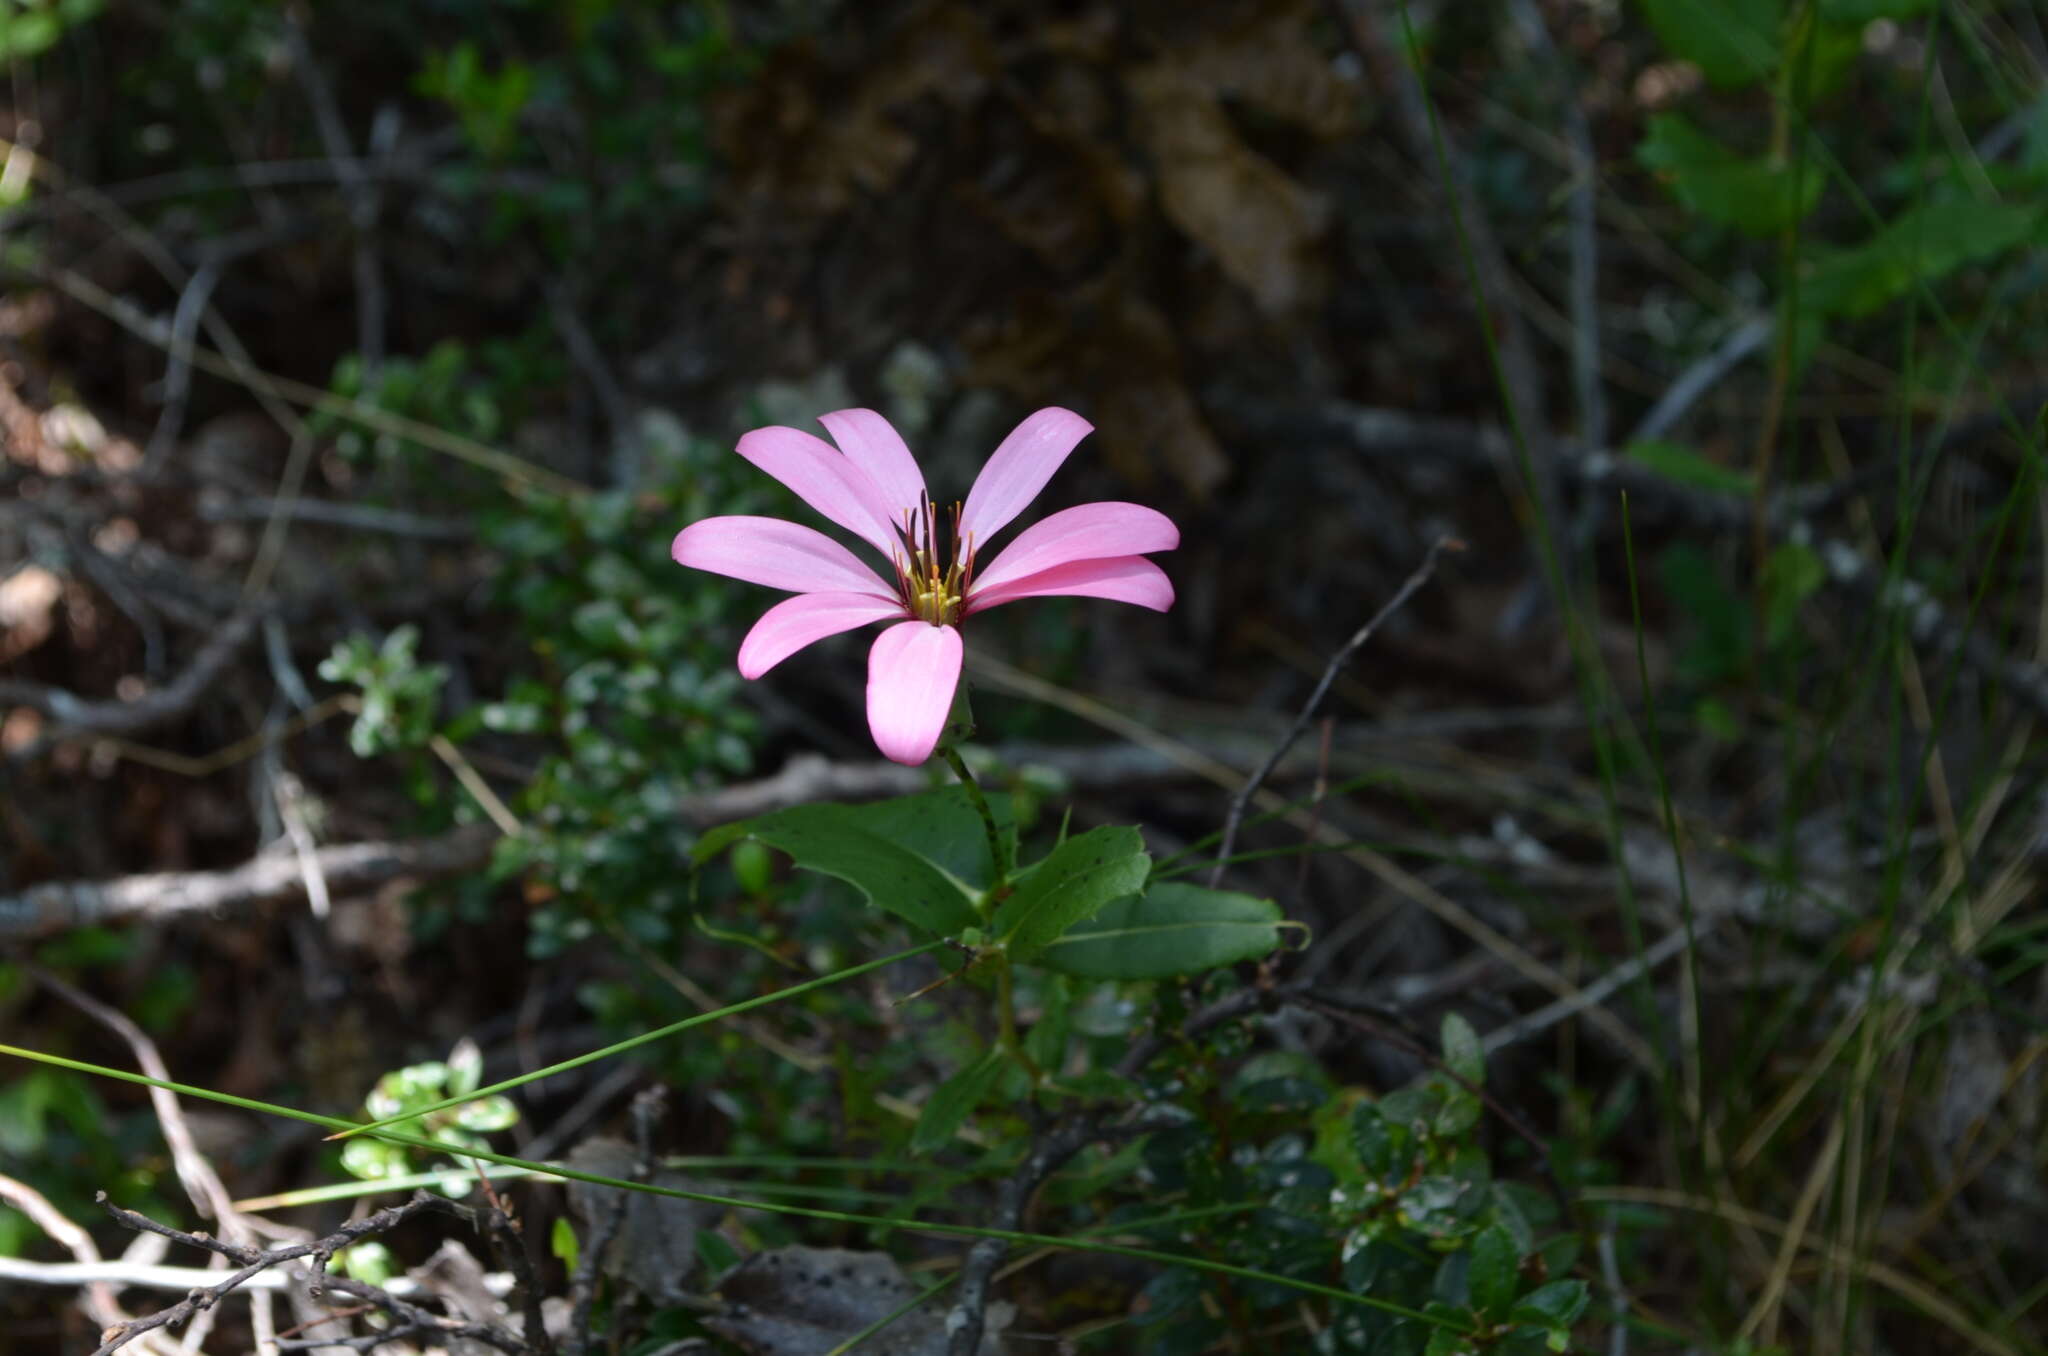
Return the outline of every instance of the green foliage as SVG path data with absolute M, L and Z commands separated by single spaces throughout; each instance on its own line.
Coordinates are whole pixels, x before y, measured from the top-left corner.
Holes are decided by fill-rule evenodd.
M 1659 113 L 1650 118 L 1648 132 L 1636 151 L 1641 164 L 1664 177 L 1677 201 L 1706 218 L 1756 236 L 1772 236 L 1804 219 L 1820 199 L 1824 177 L 1812 166 L 1799 166 L 1785 156 L 1745 157 L 1701 131 L 1682 113 Z
M 910 1147 L 913 1153 L 929 1153 L 948 1145 L 963 1123 L 995 1088 L 1003 1073 L 1011 1066 L 1000 1049 L 990 1048 L 936 1088 L 926 1103 L 910 1137 Z
M 445 338 L 418 357 L 389 356 L 372 373 L 355 354 L 338 361 L 331 384 L 336 395 L 485 443 L 498 438 L 506 428 L 508 407 L 517 411 L 522 390 L 547 376 L 518 342 L 496 341 L 474 352 L 460 341 Z M 331 413 L 316 414 L 312 426 L 351 462 L 383 468 L 407 468 L 409 461 L 433 455 L 405 438 L 386 432 L 373 432 Z M 446 464 L 434 461 L 433 472 L 445 473 Z
M 0 0 L 0 60 L 10 61 L 31 59 L 53 48 L 68 31 L 90 20 L 102 10 L 105 0 Z
M 1096 915 L 1111 901 L 1128 896 L 1143 887 L 1152 865 L 1138 830 L 1129 827 L 1105 826 L 1060 843 L 1050 854 L 1027 871 L 1019 872 L 1013 893 L 997 910 L 992 924 L 1003 946 L 1019 961 L 1032 961 L 1079 923 Z
M 432 1061 L 395 1070 L 382 1076 L 365 1099 L 364 1112 L 374 1121 L 403 1116 L 449 1097 L 467 1096 L 479 1087 L 482 1057 L 475 1044 L 464 1040 L 445 1061 Z M 456 1148 L 488 1148 L 484 1135 L 511 1127 L 519 1119 L 517 1108 L 504 1096 L 487 1096 L 436 1112 L 399 1121 L 395 1129 Z M 381 1140 L 358 1136 L 343 1143 L 341 1166 L 358 1179 L 379 1180 L 417 1171 L 416 1150 Z M 466 1192 L 474 1179 L 465 1167 L 451 1162 L 442 1189 L 452 1195 Z
M 534 92 L 535 74 L 532 68 L 519 60 L 506 60 L 496 72 L 486 70 L 476 42 L 464 40 L 448 51 L 431 53 L 414 83 L 418 92 L 447 101 L 456 111 L 474 148 L 489 161 L 503 159 L 511 148 L 519 119 Z
M 887 910 L 929 934 L 952 937 L 980 922 L 975 873 L 985 882 L 991 873 L 979 820 L 962 789 L 952 788 L 871 807 L 823 804 L 801 806 L 714 830 L 701 837 L 694 852 L 700 864 L 744 837 L 789 854 L 797 866 L 845 881 L 875 906 Z M 935 846 L 977 859 L 972 866 L 956 857 L 944 865 L 918 848 Z M 932 835 L 928 841 L 902 840 L 900 824 L 911 824 Z M 951 836 L 938 826 L 957 825 Z
M 1665 441 L 1647 441 L 1629 444 L 1624 454 L 1673 482 L 1713 492 L 1748 496 L 1754 489 L 1754 477 L 1747 472 L 1731 468 L 1710 459 L 1689 446 Z
M 1909 294 L 1915 287 L 1936 281 L 1968 263 L 1993 258 L 2027 244 L 2039 244 L 2048 239 L 2048 214 L 2038 202 L 1990 202 L 1948 197 L 1906 210 L 1858 246 L 1820 251 L 1810 258 L 1801 285 L 1800 305 L 1820 315 L 1862 317 Z
M 1818 0 L 1818 9 L 1821 16 L 1830 22 L 1847 25 L 1861 25 L 1877 19 L 1900 21 L 1920 16 L 1933 10 L 1939 0 Z
M 360 690 L 361 708 L 350 731 L 350 748 L 360 757 L 425 746 L 433 734 L 440 691 L 448 675 L 444 665 L 421 665 L 417 659 L 418 628 L 406 624 L 391 631 L 379 645 L 361 634 L 341 641 L 319 667 L 319 675 L 331 682 L 352 685 Z
M 1279 946 L 1281 911 L 1273 901 L 1166 880 L 1154 884 L 1142 894 L 1111 902 L 1091 919 L 1070 930 L 1039 957 L 1042 965 L 1074 976 L 1097 979 L 1149 980 L 1199 974 L 1238 962 L 1262 958 Z
M 1642 7 L 1662 42 L 1672 55 L 1697 65 L 1710 83 L 1730 88 L 1751 83 L 1769 74 L 1779 63 L 1779 30 L 1785 10 L 1784 0 L 1642 0 Z
M 1228 1040 L 1185 1052 L 1171 1077 L 1202 1113 L 1181 1127 L 1150 1136 L 1142 1157 L 1150 1188 L 1183 1193 L 1192 1204 L 1247 1200 L 1259 1208 L 1193 1230 L 1206 1247 L 1281 1275 L 1338 1276 L 1349 1291 L 1394 1306 L 1392 1311 L 1335 1306 L 1320 1324 L 1314 1350 L 1336 1356 L 1397 1351 L 1530 1353 L 1566 1349 L 1588 1297 L 1583 1281 L 1548 1279 L 1571 1262 L 1577 1239 L 1568 1234 L 1542 1235 L 1554 1220 L 1548 1200 L 1496 1179 L 1477 1137 L 1481 1103 L 1463 1084 L 1479 1084 L 1486 1074 L 1477 1038 L 1462 1018 L 1450 1017 L 1443 1028 L 1445 1071 L 1374 1100 L 1352 1092 L 1332 1096 L 1313 1064 L 1289 1070 L 1287 1057 L 1260 1056 L 1246 1064 L 1226 1101 L 1204 1093 L 1219 1058 L 1229 1058 Z M 1223 1289 L 1197 1272 L 1168 1270 L 1147 1287 L 1145 1351 L 1198 1351 L 1229 1329 L 1255 1325 L 1300 1302 L 1274 1286 Z M 1297 1131 L 1305 1116 L 1316 1125 L 1313 1144 Z

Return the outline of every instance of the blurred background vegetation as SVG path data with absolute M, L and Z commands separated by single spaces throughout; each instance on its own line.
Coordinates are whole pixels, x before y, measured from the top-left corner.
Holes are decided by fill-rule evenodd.
M 746 685 L 730 659 L 761 599 L 668 562 L 674 530 L 706 514 L 795 510 L 729 450 L 738 432 L 858 404 L 885 411 L 952 495 L 1023 412 L 1060 403 L 1098 426 L 1051 493 L 1155 503 L 1183 527 L 1171 615 L 1058 603 L 977 621 L 970 667 L 983 764 L 1026 824 L 1137 819 L 1162 857 L 1202 841 L 1339 647 L 1447 532 L 1466 544 L 1339 680 L 1325 721 L 1274 782 L 1305 809 L 1251 830 L 1233 884 L 1277 899 L 1315 938 L 1291 965 L 1431 1031 L 1452 1011 L 1488 1038 L 1493 1092 L 1536 1133 L 1481 1127 L 1505 1174 L 1553 1173 L 1585 1213 L 1587 1246 L 1557 1261 L 1592 1288 L 1586 1351 L 2048 1352 L 2040 877 L 2048 852 L 2048 488 L 2039 481 L 2048 345 L 2048 16 L 2027 0 L 1187 0 L 636 3 L 632 0 L 0 0 L 0 923 L 0 1025 L 16 1043 L 124 1065 L 130 1048 L 62 995 L 66 983 L 129 1014 L 182 1081 L 339 1115 L 416 1104 L 902 945 L 889 923 L 757 856 L 691 876 L 694 832 L 842 779 L 889 791 L 860 723 L 861 650 L 842 639 Z M 979 1021 L 965 984 L 898 1007 L 846 988 L 535 1086 L 439 1131 L 559 1154 L 655 1083 L 674 1089 L 663 1145 L 770 1189 L 867 1192 L 874 1210 L 981 1211 L 972 1182 L 888 1175 L 920 1101 Z M 96 1228 L 93 1192 L 174 1217 L 181 1189 L 144 1090 L 14 1064 L 0 1068 L 0 1170 Z M 1018 1328 L 1112 1350 L 1364 1350 L 1277 1310 L 1215 1314 L 1143 1270 L 1071 1261 L 1020 1279 Z M 1297 1013 L 1217 1056 L 1294 1082 L 1240 1108 L 1250 1152 L 1421 1073 L 1412 1049 Z M 433 1165 L 339 1154 L 302 1129 L 194 1105 L 191 1128 L 238 1198 Z M 10 1350 L 84 1350 L 85 1320 L 29 1286 L 0 1290 Z M 1075 989 L 1075 1030 L 1111 1051 L 1157 1017 L 1150 988 Z M 753 1218 L 721 1224 L 706 1265 L 780 1242 L 874 1246 L 874 1231 Z M 0 1207 L 0 1256 L 64 1255 L 23 1212 Z M 776 1155 L 859 1159 L 854 1177 L 773 1167 Z M 188 872 L 183 894 L 82 886 Z M 992 1110 L 982 1150 L 1023 1133 Z M 1156 1172 L 1100 1192 L 1180 1189 Z

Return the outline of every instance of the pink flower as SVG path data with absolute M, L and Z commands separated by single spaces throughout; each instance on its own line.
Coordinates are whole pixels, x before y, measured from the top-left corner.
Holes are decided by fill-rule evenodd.
M 1179 532 L 1163 514 L 1137 504 L 1100 501 L 1057 512 L 1024 530 L 984 566 L 981 548 L 1025 509 L 1092 425 L 1068 410 L 1046 407 L 1029 416 L 996 448 L 965 500 L 942 518 L 903 439 L 880 414 L 862 408 L 840 411 L 819 418 L 839 447 L 794 428 L 769 426 L 742 436 L 737 451 L 828 519 L 868 542 L 890 562 L 895 583 L 887 583 L 842 544 L 811 528 L 763 516 L 723 516 L 692 523 L 675 537 L 671 555 L 680 564 L 795 593 L 762 616 L 739 647 L 738 668 L 752 680 L 812 642 L 876 621 L 896 621 L 876 638 L 869 656 L 867 707 L 871 734 L 884 756 L 912 766 L 928 759 L 947 723 L 962 664 L 961 623 L 976 612 L 1029 597 L 1063 595 L 1105 598 L 1165 611 L 1175 596 L 1165 573 L 1143 555 L 1177 547 Z

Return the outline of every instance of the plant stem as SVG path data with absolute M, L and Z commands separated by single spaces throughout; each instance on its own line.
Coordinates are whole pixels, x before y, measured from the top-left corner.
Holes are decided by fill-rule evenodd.
M 1011 868 L 994 815 L 975 778 L 955 746 L 949 742 L 939 745 L 940 751 L 966 791 L 972 803 L 983 822 L 988 839 L 994 875 L 987 896 L 989 911 L 992 915 L 994 905 L 1005 888 Z
M 1012 969 L 1009 955 L 1001 954 L 997 958 L 999 1041 L 1001 1048 L 1023 1068 L 1035 1087 L 1044 1081 L 1044 1073 L 1022 1046 L 1017 1031 L 1014 1006 Z

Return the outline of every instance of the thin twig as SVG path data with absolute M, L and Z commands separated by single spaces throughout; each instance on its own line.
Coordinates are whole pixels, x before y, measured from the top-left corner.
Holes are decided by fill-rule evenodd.
M 387 535 L 412 537 L 430 541 L 457 542 L 473 539 L 474 529 L 452 520 L 433 518 L 400 510 L 321 499 L 301 498 L 293 505 L 292 514 L 298 522 L 324 524 Z M 199 503 L 199 517 L 209 521 L 267 519 L 277 510 L 278 502 L 275 498 L 260 498 L 222 504 Z
M 1775 316 L 1759 315 L 1745 320 L 1718 345 L 1688 368 L 1670 385 L 1628 435 L 1626 444 L 1655 441 L 1665 436 L 1697 401 L 1739 363 L 1766 343 L 1775 330 Z
M 209 1160 L 200 1152 L 185 1119 L 177 1094 L 165 1087 L 152 1086 L 148 1093 L 172 1155 L 175 1171 L 190 1200 L 203 1216 L 221 1221 L 232 1234 L 240 1224 L 231 1197 Z M 128 1016 L 90 996 L 41 967 L 31 964 L 26 972 L 52 993 L 120 1036 L 130 1048 L 143 1072 L 162 1083 L 171 1082 L 171 1073 L 154 1042 Z
M 261 613 L 249 608 L 231 617 L 172 681 L 134 701 L 82 699 L 64 690 L 21 680 L 0 679 L 0 705 L 27 705 L 53 718 L 57 726 L 9 755 L 9 762 L 27 762 L 46 746 L 70 735 L 131 736 L 182 716 L 215 689 L 218 680 L 255 632 Z
M 311 1257 L 315 1296 L 326 1286 L 368 1299 L 405 1318 L 427 1320 L 439 1330 L 454 1334 L 448 1323 L 375 1287 L 343 1280 L 329 1281 L 324 1272 L 334 1254 L 364 1238 L 388 1231 L 422 1210 L 444 1212 L 474 1223 L 470 1210 L 444 1198 L 418 1191 L 410 1201 L 345 1224 L 325 1238 L 266 1249 L 174 1229 L 138 1213 L 113 1205 L 102 1191 L 96 1198 L 108 1215 L 125 1228 L 156 1235 L 219 1255 L 241 1268 L 212 1286 L 194 1289 L 184 1301 L 163 1310 L 110 1327 L 93 1356 L 107 1356 L 147 1332 L 180 1322 L 210 1307 L 253 1276 L 288 1261 Z M 514 1353 L 524 1352 L 525 1345 L 486 1324 L 462 1324 L 461 1333 Z
M 217 1282 L 223 1278 L 217 1269 L 136 1262 L 123 1259 L 64 1262 L 44 1262 L 0 1256 L 0 1282 L 68 1288 L 109 1284 L 124 1289 L 147 1289 L 182 1294 Z M 246 1293 L 281 1294 L 289 1289 L 289 1278 L 272 1270 L 252 1276 L 238 1288 Z M 429 1297 L 433 1293 L 410 1277 L 395 1277 L 382 1285 L 386 1292 L 398 1298 Z M 510 1273 L 492 1273 L 485 1282 L 495 1298 L 510 1295 L 515 1285 Z
M 1508 1022 L 1482 1037 L 1482 1048 L 1489 1054 L 1531 1037 L 1604 1001 L 1645 972 L 1655 968 L 1684 950 L 1688 940 L 1687 929 L 1678 928 L 1570 997 L 1562 998 Z
M 367 375 L 374 376 L 382 366 L 387 305 L 376 243 L 376 226 L 382 204 L 378 182 L 357 159 L 334 93 L 315 59 L 305 31 L 306 15 L 299 5 L 286 5 L 284 29 L 286 45 L 315 116 L 316 127 L 348 206 L 355 234 L 353 248 L 358 328 L 357 352 Z
M 1575 397 L 1579 415 L 1579 439 L 1584 446 L 1602 447 L 1607 445 L 1608 417 L 1600 370 L 1601 329 L 1598 306 L 1599 261 L 1596 192 L 1599 175 L 1588 121 L 1578 99 L 1578 86 L 1562 52 L 1558 49 L 1534 0 L 1509 0 L 1508 12 L 1525 43 L 1551 70 L 1570 166 L 1569 223 L 1570 277 L 1569 300 Z
M 1207 882 L 1209 888 L 1217 888 L 1232 852 L 1247 807 L 1277 765 L 1310 724 L 1326 694 L 1340 672 L 1386 620 L 1409 600 L 1434 573 L 1440 555 L 1446 550 L 1462 550 L 1462 544 L 1452 537 L 1439 537 L 1431 546 L 1422 562 L 1390 600 L 1336 652 L 1292 725 L 1258 768 L 1234 795 L 1226 818 L 1216 860 Z
M 295 422 L 285 401 L 397 437 L 409 439 L 510 481 L 553 494 L 573 497 L 589 491 L 581 482 L 458 434 L 301 381 L 268 373 L 251 362 L 239 347 L 217 351 L 195 345 L 184 351 L 194 367 L 234 381 L 252 391 L 267 409 L 285 410 L 281 425 L 290 429 Z M 170 349 L 176 346 L 165 325 L 78 272 L 37 259 L 9 258 L 8 265 L 47 280 L 66 294 L 149 343 Z
M 68 1250 L 76 1260 L 74 1265 L 87 1270 L 77 1283 L 84 1285 L 86 1292 L 80 1306 L 94 1323 L 103 1329 L 127 1321 L 128 1317 L 118 1303 L 111 1279 L 92 1270 L 106 1266 L 96 1245 L 88 1232 L 59 1211 L 39 1192 L 25 1183 L 0 1174 L 0 1202 L 24 1215 L 54 1241 Z

